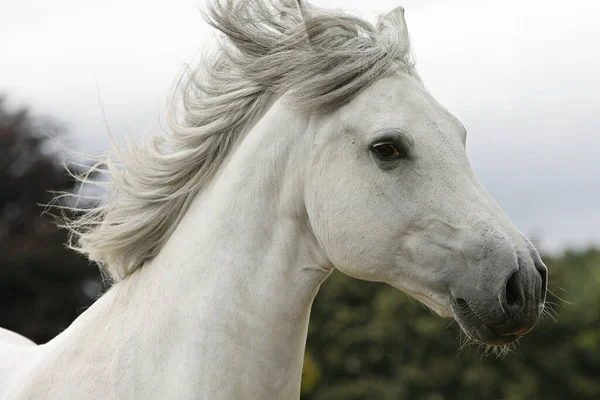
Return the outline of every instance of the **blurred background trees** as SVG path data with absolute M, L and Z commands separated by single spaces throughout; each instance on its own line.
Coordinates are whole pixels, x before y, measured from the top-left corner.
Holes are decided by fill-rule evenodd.
M 313 307 L 304 370 L 302 399 L 309 400 L 397 399 L 500 399 L 513 400 L 558 399 L 600 399 L 600 251 L 591 249 L 586 251 L 567 251 L 562 256 L 544 257 L 550 271 L 550 289 L 570 303 L 563 303 L 554 296 L 549 296 L 559 314 L 554 322 L 550 317 L 522 340 L 516 350 L 501 358 L 486 354 L 476 347 L 461 347 L 461 334 L 457 325 L 433 315 L 422 305 L 388 286 L 351 279 L 336 272 L 324 283 Z M 68 326 L 72 320 L 94 301 L 101 289 L 99 272 L 85 260 L 65 247 L 66 233 L 56 227 L 51 216 L 41 213 L 51 198 L 49 191 L 70 191 L 75 185 L 60 163 L 49 136 L 64 138 L 65 130 L 55 122 L 34 116 L 25 109 L 12 109 L 0 99 L 0 326 L 19 332 L 39 343 L 44 343 Z
M 568 251 L 559 257 L 544 257 L 550 272 L 550 290 L 569 302 L 564 302 L 551 295 L 547 298 L 554 306 L 557 316 L 543 320 L 534 331 L 524 337 L 513 351 L 499 358 L 475 346 L 460 348 L 461 334 L 457 325 L 434 315 L 417 302 L 389 286 L 355 280 L 336 272 L 323 284 L 312 310 L 303 385 L 303 399 L 320 400 L 391 399 L 454 399 L 469 400 L 492 399 L 521 400 L 548 399 L 599 399 L 600 392 L 600 251 L 592 249 L 579 252 Z
M 44 207 L 53 197 L 49 191 L 68 191 L 73 189 L 74 183 L 62 165 L 52 139 L 65 140 L 65 129 L 53 120 L 32 115 L 27 109 L 13 109 L 0 96 L 0 326 L 16 331 L 39 343 L 44 343 L 64 329 L 83 309 L 91 304 L 97 295 L 100 287 L 100 278 L 97 269 L 89 266 L 87 260 L 66 248 L 66 232 L 57 228 L 51 216 L 43 213 Z

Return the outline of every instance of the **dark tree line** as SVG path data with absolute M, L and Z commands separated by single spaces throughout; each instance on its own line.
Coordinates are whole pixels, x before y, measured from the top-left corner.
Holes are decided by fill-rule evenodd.
M 4 99 L 0 98 L 0 326 L 16 331 L 39 343 L 44 343 L 66 328 L 79 313 L 93 302 L 98 291 L 100 279 L 97 269 L 90 266 L 86 260 L 65 247 L 66 231 L 58 229 L 51 215 L 44 213 L 44 204 L 48 204 L 52 198 L 50 191 L 67 191 L 73 188 L 74 182 L 66 172 L 59 159 L 52 139 L 64 140 L 64 129 L 52 120 L 33 116 L 29 110 L 21 108 L 11 109 Z
M 571 303 L 563 303 L 551 295 L 558 312 L 557 321 L 547 318 L 509 354 L 499 359 L 474 347 L 459 349 L 461 335 L 457 326 L 432 314 L 422 306 L 391 287 L 355 280 L 335 272 L 322 287 L 312 311 L 303 382 L 303 399 L 308 400 L 408 399 L 474 399 L 534 400 L 539 399 L 599 399 L 600 392 L 600 251 L 592 249 L 579 252 L 567 252 L 561 257 L 544 257 L 550 271 L 550 288 Z M 36 118 L 25 109 L 12 110 L 0 99 L 0 326 L 19 332 L 39 343 L 46 342 L 69 325 L 72 320 L 94 301 L 100 289 L 100 275 L 84 258 L 65 248 L 66 232 L 57 228 L 51 216 L 41 212 L 51 198 L 49 191 L 71 191 L 74 183 L 58 160 L 47 133 L 63 135 L 61 128 L 51 121 Z
M 591 249 L 578 252 L 567 252 L 559 257 L 544 257 L 550 272 L 550 289 L 568 303 L 551 295 L 548 300 L 556 305 L 554 319 L 548 316 L 508 354 L 499 358 L 474 346 L 460 349 L 461 335 L 457 325 L 432 314 L 417 302 L 389 286 L 355 280 L 336 272 L 323 285 L 312 310 L 307 353 L 310 357 L 305 363 L 304 400 L 407 399 L 446 399 L 469 400 L 492 399 L 521 400 L 554 399 L 600 399 L 600 250 Z

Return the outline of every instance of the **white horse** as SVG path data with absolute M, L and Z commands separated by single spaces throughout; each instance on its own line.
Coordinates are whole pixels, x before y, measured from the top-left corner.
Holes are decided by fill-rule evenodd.
M 47 344 L 35 346 L 15 334 L 3 332 L 0 347 L 0 397 L 12 399 L 149 399 L 153 398 L 260 399 L 298 398 L 310 308 L 320 286 L 334 268 L 356 278 L 387 283 L 415 297 L 442 316 L 456 319 L 467 335 L 486 344 L 500 345 L 512 342 L 533 328 L 544 305 L 547 271 L 532 245 L 515 227 L 477 181 L 465 156 L 465 127 L 426 92 L 409 57 L 409 41 L 402 7 L 380 18 L 376 26 L 340 12 L 326 12 L 291 0 L 265 1 L 228 0 L 217 3 L 209 14 L 209 22 L 224 34 L 224 43 L 217 57 L 192 76 L 185 88 L 183 122 L 173 122 L 169 135 L 120 150 L 116 160 L 110 161 L 110 195 L 100 207 L 71 222 L 73 246 L 100 264 L 116 284 L 67 329 Z

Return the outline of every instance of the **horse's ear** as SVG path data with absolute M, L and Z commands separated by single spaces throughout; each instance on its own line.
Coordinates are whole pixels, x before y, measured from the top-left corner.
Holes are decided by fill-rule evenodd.
M 302 20 L 302 25 L 303 23 L 305 34 L 306 32 L 308 42 L 312 45 L 312 42 L 309 29 L 307 25 L 308 15 L 307 9 L 305 3 L 305 1 L 301 0 L 296 0 L 295 2 L 296 4 Z
M 404 7 L 398 7 L 380 17 L 377 26 L 378 34 L 382 42 L 388 44 L 393 44 L 398 47 L 401 53 L 407 52 L 409 47 L 409 38 L 408 31 L 404 15 Z
M 359 27 L 343 19 L 334 23 L 328 25 L 322 21 L 324 19 L 313 19 L 311 13 L 311 7 L 305 0 L 292 0 L 299 12 L 302 26 L 303 26 L 307 41 L 310 46 L 314 46 L 318 43 L 323 43 L 323 37 L 327 37 L 327 33 L 332 32 L 338 35 L 343 35 L 349 37 L 357 37 L 359 34 Z
M 303 23 L 305 23 L 307 19 L 307 9 L 305 1 L 301 0 L 295 0 L 298 10 L 302 19 Z

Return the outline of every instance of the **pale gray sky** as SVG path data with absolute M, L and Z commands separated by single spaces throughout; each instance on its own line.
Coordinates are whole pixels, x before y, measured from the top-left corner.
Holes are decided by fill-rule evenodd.
M 600 71 L 600 23 L 600 2 L 595 0 L 550 1 L 532 0 L 477 1 L 473 0 L 405 0 L 372 0 L 368 1 L 314 0 L 316 5 L 348 8 L 370 18 L 400 4 L 404 6 L 420 73 L 431 93 L 469 128 L 468 151 L 475 173 L 523 232 L 541 237 L 542 249 L 555 251 L 565 247 L 600 243 Z M 159 129 L 158 122 L 174 79 L 184 64 L 193 60 L 213 39 L 198 10 L 203 0 L 144 1 L 140 0 L 0 0 L 0 93 L 8 94 L 15 103 L 32 106 L 38 112 L 54 116 L 69 124 L 76 148 L 88 152 L 101 152 L 109 147 L 96 90 L 96 79 L 112 131 L 120 139 L 129 131 L 136 135 Z

